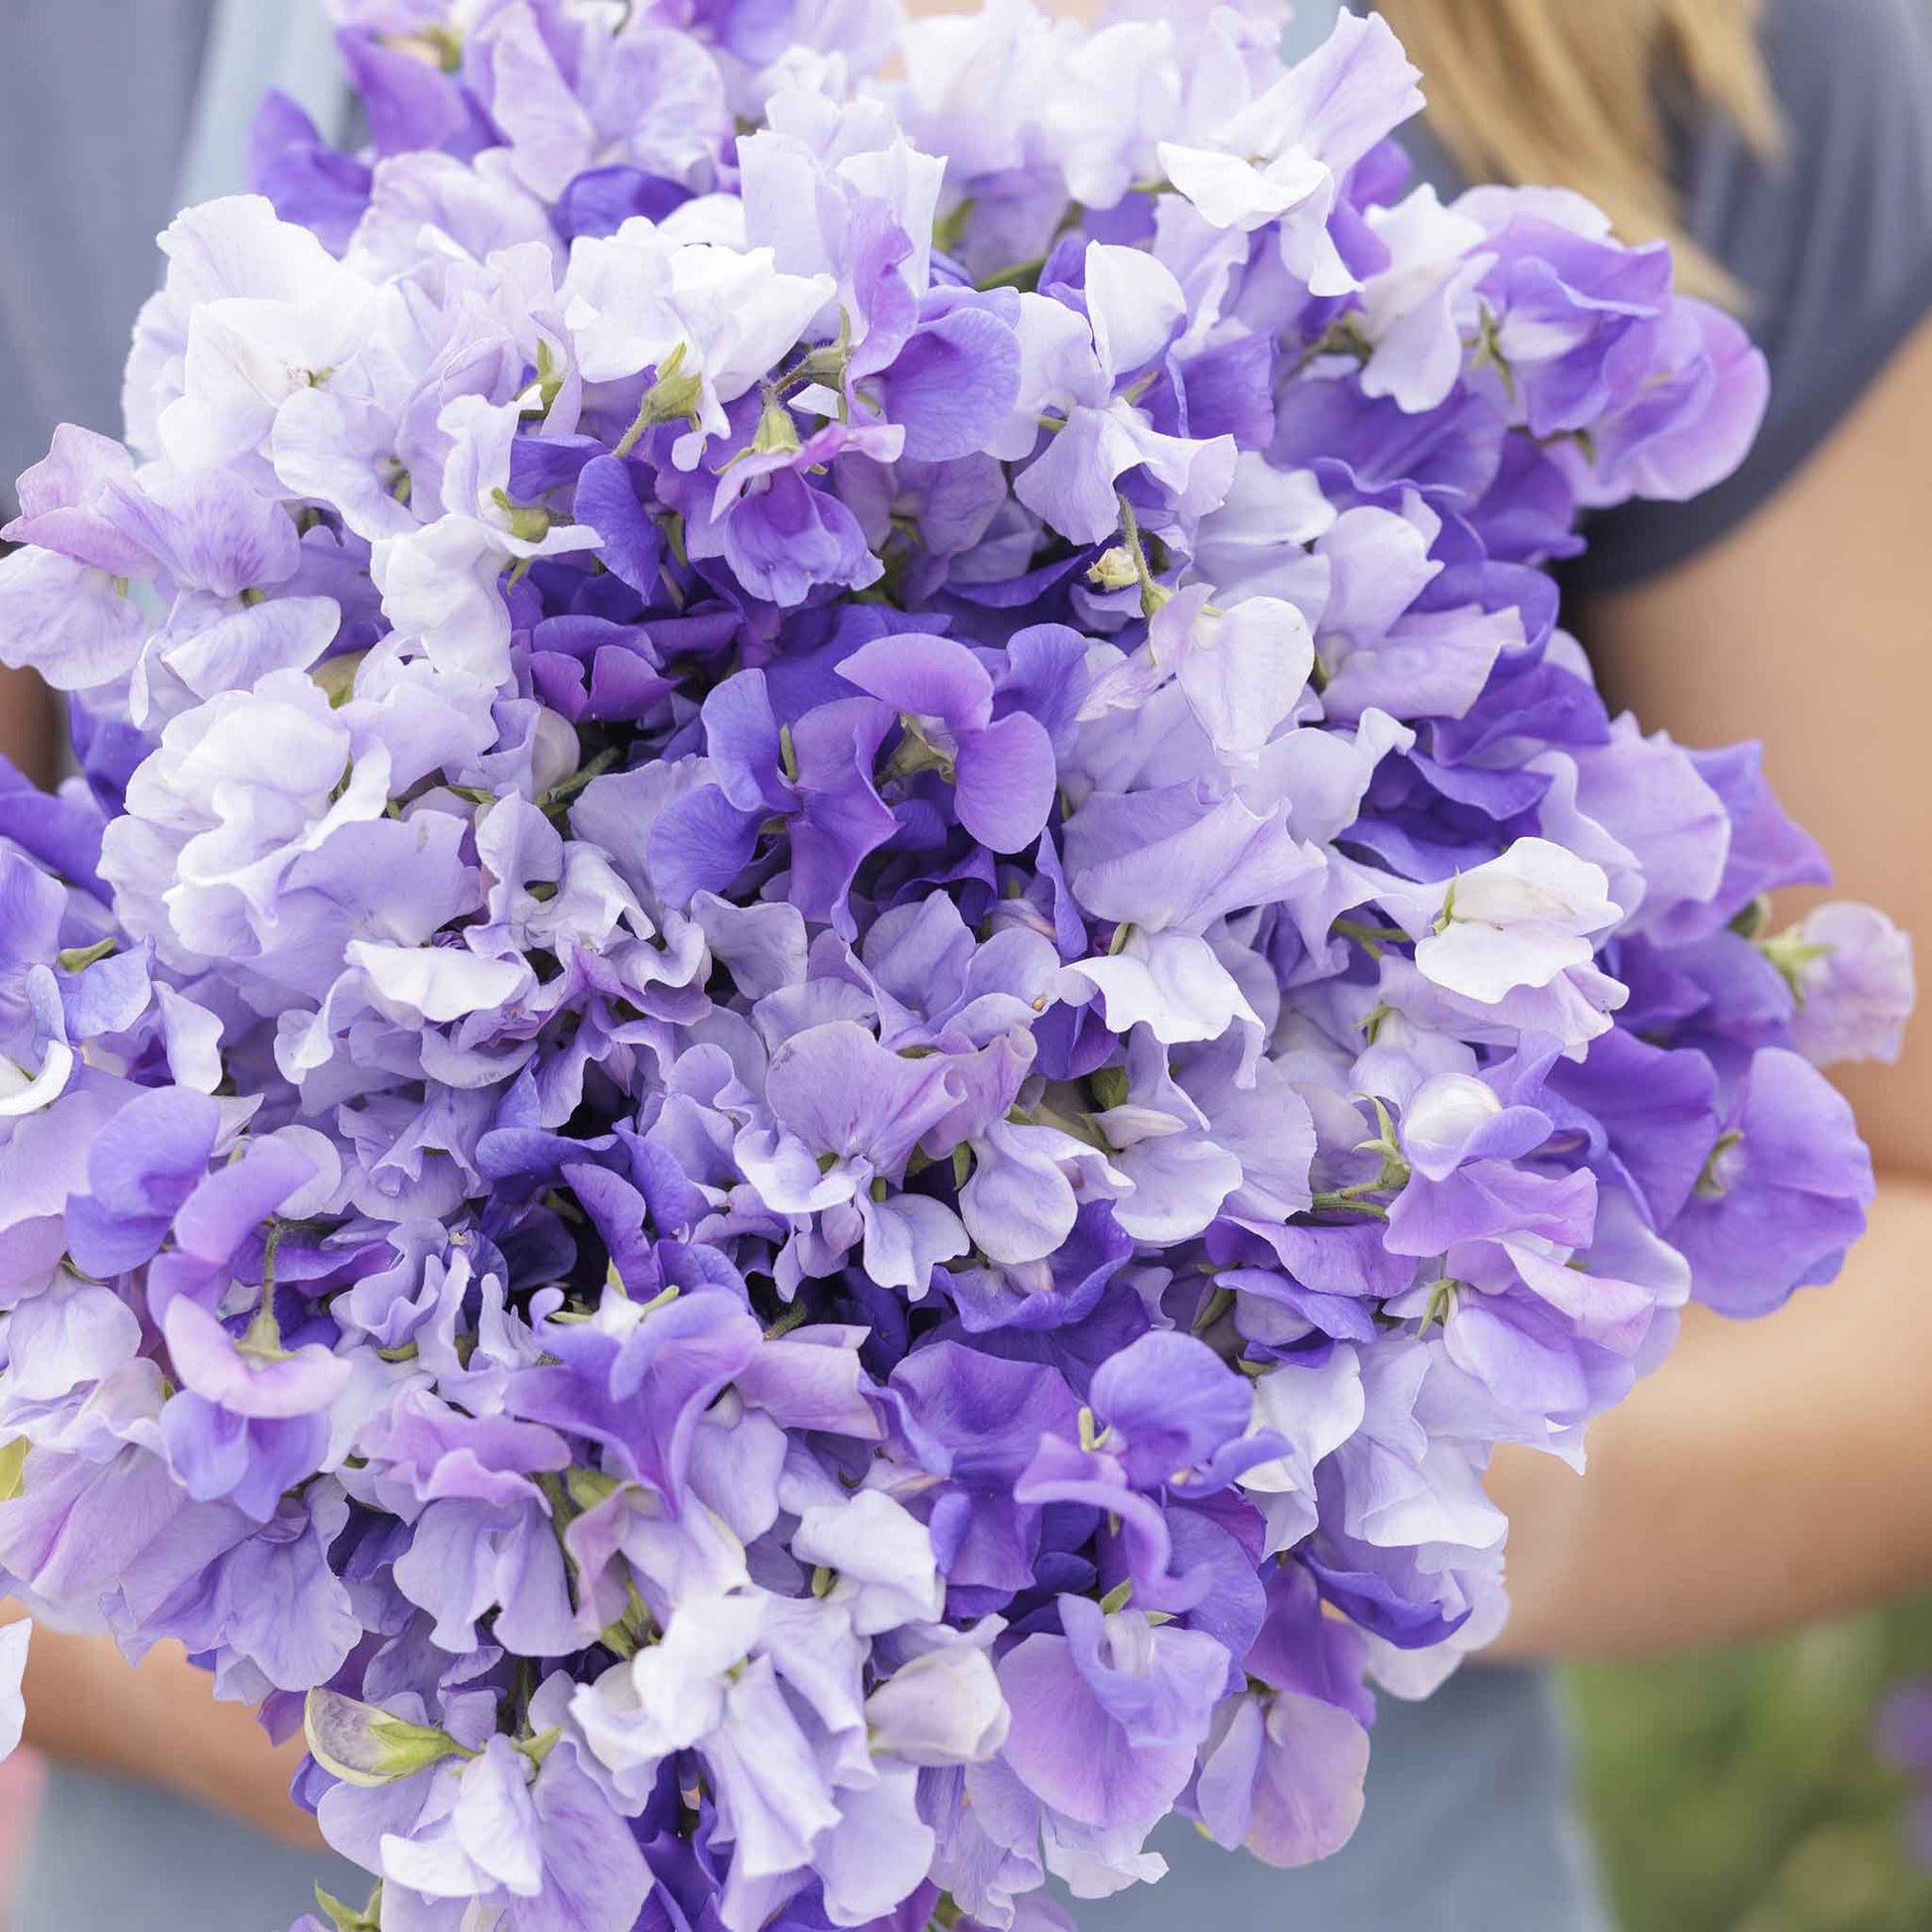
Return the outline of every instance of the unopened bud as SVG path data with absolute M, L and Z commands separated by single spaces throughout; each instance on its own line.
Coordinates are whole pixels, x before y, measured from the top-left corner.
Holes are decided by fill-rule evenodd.
M 378 1708 L 320 1687 L 309 1692 L 305 1706 L 304 1731 L 310 1752 L 329 1774 L 355 1786 L 374 1787 L 405 1777 L 452 1756 L 470 1757 L 476 1754 L 439 1727 L 410 1723 Z

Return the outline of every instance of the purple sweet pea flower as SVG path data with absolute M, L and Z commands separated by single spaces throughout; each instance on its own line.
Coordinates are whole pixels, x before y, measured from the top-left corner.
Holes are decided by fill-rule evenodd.
M 1043 1436 L 1072 1436 L 1078 1407 L 1063 1378 L 1050 1367 L 985 1355 L 954 1341 L 940 1341 L 911 1353 L 893 1373 L 891 1386 L 905 1402 L 900 1428 L 917 1467 L 936 1480 L 928 1520 L 934 1551 L 951 1588 L 1011 1593 L 1028 1586 L 1038 1547 L 1040 1510 L 1018 1501 L 1013 1489 Z
M 1129 1481 L 1138 1488 L 1153 1488 L 1213 1460 L 1219 1450 L 1246 1432 L 1254 1405 L 1249 1385 L 1198 1339 L 1174 1332 L 1148 1333 L 1103 1365 L 1093 1380 L 1090 1401 L 1104 1425 L 1103 1446 L 1118 1437 L 1114 1450 Z
M 930 756 L 955 786 L 955 804 L 963 829 L 998 852 L 1018 852 L 1030 845 L 1043 827 L 1054 797 L 1055 762 L 1049 739 L 1035 717 L 1017 710 L 996 718 L 994 679 L 968 648 L 941 637 L 911 634 L 878 639 L 844 658 L 838 666 L 841 677 L 898 711 L 909 740 Z
M 1732 1316 L 1763 1313 L 1781 1305 L 1797 1289 L 1833 1280 L 1848 1249 L 1863 1232 L 1875 1189 L 1870 1157 L 1858 1136 L 1850 1107 L 1812 1066 L 1787 1050 L 1768 1048 L 1755 1054 L 1690 1203 L 1668 1233 L 1690 1262 L 1697 1299 Z

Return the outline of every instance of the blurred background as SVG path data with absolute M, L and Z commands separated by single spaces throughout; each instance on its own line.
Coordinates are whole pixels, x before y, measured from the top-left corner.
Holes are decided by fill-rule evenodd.
M 1584 1788 L 1606 1878 L 1625 1932 L 1921 1932 L 1932 1923 L 1932 1603 L 1916 1603 L 1754 1648 L 1651 1663 L 1595 1666 L 1568 1672 Z

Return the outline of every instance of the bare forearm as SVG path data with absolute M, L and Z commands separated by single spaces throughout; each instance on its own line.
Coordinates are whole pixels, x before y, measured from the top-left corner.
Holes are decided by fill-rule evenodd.
M 153 1784 L 234 1816 L 301 1849 L 321 1846 L 314 1822 L 287 1798 L 288 1785 L 301 1756 L 300 1740 L 279 1748 L 271 1744 L 244 1707 L 214 1701 L 209 1677 L 190 1664 L 177 1645 L 160 1646 L 138 1667 L 130 1667 L 107 1638 L 67 1635 L 40 1627 L 33 1636 L 25 1680 L 28 1741 L 49 1755 L 137 1782 Z
M 1886 1176 L 1866 1234 L 1837 1285 L 1803 1293 L 1769 1320 L 1740 1326 L 1693 1310 L 1674 1358 L 1591 1431 L 1588 1473 L 1581 1479 L 1549 1458 L 1513 1451 L 1497 1459 L 1490 1486 L 1513 1520 L 1508 1560 L 1515 1612 L 1498 1652 L 1534 1658 L 1626 1654 L 1741 1639 L 1864 1605 L 1932 1582 L 1932 1458 L 1923 1446 L 1932 1406 L 1932 1186 L 1923 1178 Z
M 51 784 L 55 775 L 56 710 L 51 694 L 33 673 L 0 668 L 0 753 L 38 783 Z

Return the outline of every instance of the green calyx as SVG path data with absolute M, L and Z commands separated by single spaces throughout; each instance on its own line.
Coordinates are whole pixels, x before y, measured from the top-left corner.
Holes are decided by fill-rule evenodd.
M 358 1908 L 349 1905 L 317 1886 L 315 1892 L 318 1908 L 336 1932 L 380 1932 L 380 1923 L 383 1887 L 378 1880 L 365 1906 Z
M 355 651 L 327 659 L 312 668 L 310 675 L 313 682 L 323 691 L 332 709 L 340 709 L 353 697 L 356 675 L 366 656 L 367 651 Z
M 1376 1096 L 1362 1095 L 1374 1109 L 1379 1129 L 1376 1136 L 1356 1145 L 1355 1152 L 1379 1155 L 1380 1167 L 1376 1178 L 1313 1195 L 1311 1205 L 1316 1212 L 1348 1213 L 1379 1220 L 1388 1219 L 1388 1206 L 1374 1196 L 1394 1194 L 1408 1184 L 1412 1170 L 1400 1150 L 1393 1121 L 1384 1102 Z
M 1808 942 L 1800 936 L 1800 928 L 1793 927 L 1771 937 L 1754 939 L 1755 947 L 1779 973 L 1797 1002 L 1802 1005 L 1806 996 L 1804 977 L 1808 968 L 1817 961 L 1830 955 L 1833 948 Z
M 505 514 L 509 533 L 516 541 L 535 544 L 546 540 L 555 520 L 550 512 L 537 506 L 519 504 L 513 501 L 504 489 L 496 488 L 491 491 L 491 499 Z
M 756 455 L 788 455 L 799 450 L 802 446 L 791 410 L 774 391 L 768 390 L 749 452 Z
M 514 1747 L 529 1760 L 533 1766 L 540 1769 L 550 1753 L 563 1734 L 563 1727 L 559 1725 L 527 1737 L 513 1739 Z
M 1385 946 L 1408 943 L 1409 935 L 1404 929 L 1391 925 L 1377 925 L 1341 916 L 1333 921 L 1330 930 L 1333 935 L 1360 945 L 1374 959 L 1381 959 Z
M 1428 1284 L 1430 1298 L 1425 1310 L 1419 1332 L 1426 1336 L 1433 1327 L 1445 1325 L 1464 1285 L 1453 1278 L 1444 1277 Z
M 1144 618 L 1151 620 L 1173 599 L 1173 593 L 1158 582 L 1151 565 L 1136 512 L 1130 500 L 1123 494 L 1118 496 L 1123 543 L 1120 547 L 1132 575 L 1127 581 L 1139 584 Z
M 1502 347 L 1499 317 L 1484 303 L 1481 310 L 1474 341 L 1468 345 L 1471 351 L 1471 366 L 1476 369 L 1494 368 L 1502 384 L 1507 400 L 1514 405 L 1517 399 L 1517 384 L 1514 370 Z
M 650 429 L 678 421 L 690 422 L 695 428 L 703 397 L 703 381 L 700 375 L 684 373 L 687 345 L 680 342 L 659 366 L 656 377 L 645 393 L 634 421 L 615 448 L 614 454 L 621 458 L 627 457 Z
M 928 737 L 922 721 L 910 714 L 900 714 L 902 738 L 890 762 L 888 775 L 903 778 L 935 770 L 949 783 L 955 781 L 956 769 L 952 754 Z

